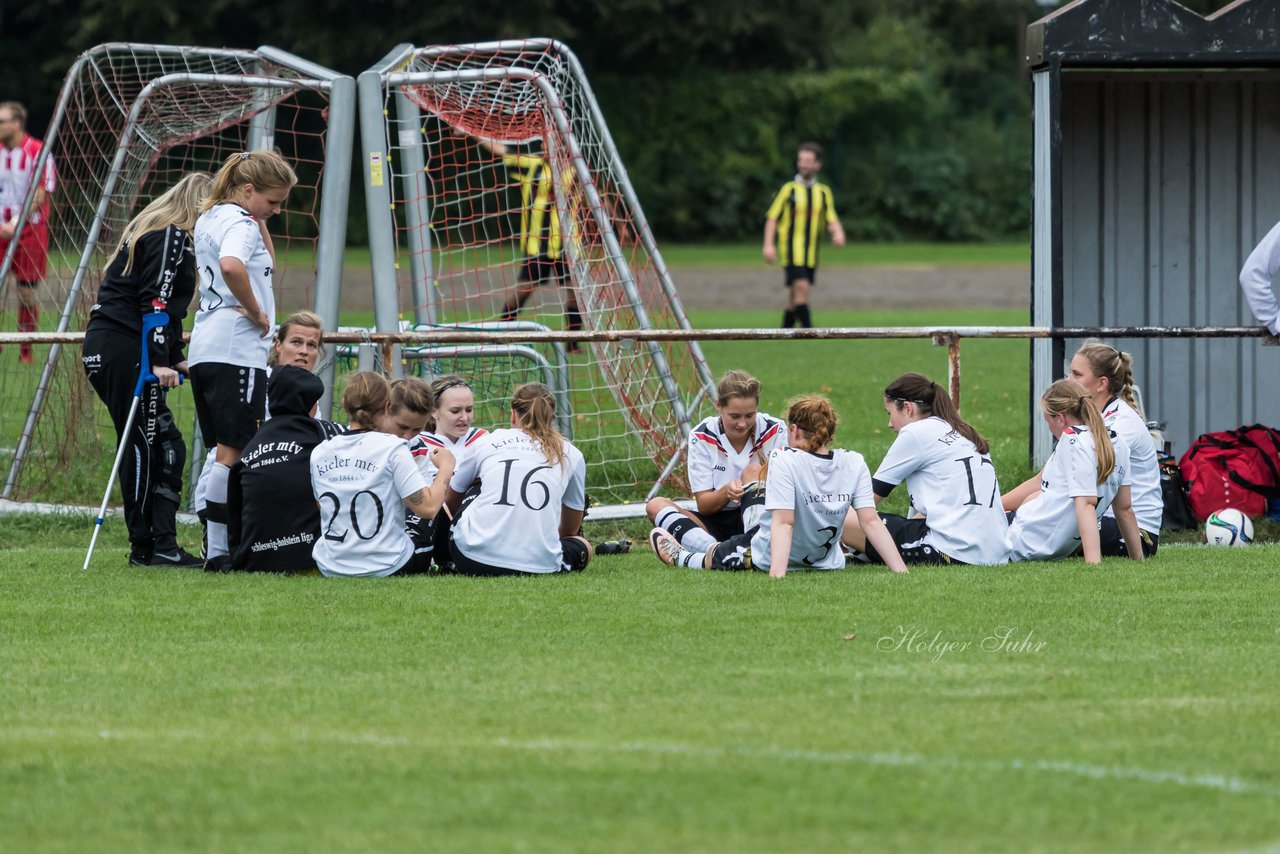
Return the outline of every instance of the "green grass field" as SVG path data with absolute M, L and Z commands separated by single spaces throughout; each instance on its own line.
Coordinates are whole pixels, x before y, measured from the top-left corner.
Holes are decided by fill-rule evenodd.
M 313 577 L 240 577 L 126 568 L 123 525 L 109 521 L 90 572 L 79 570 L 92 525 L 85 517 L 0 516 L 0 850 L 223 850 L 1022 851 L 1273 850 L 1280 842 L 1280 633 L 1275 619 L 1280 545 L 1226 551 L 1173 543 L 1144 566 L 1113 559 L 1091 569 L 1077 561 L 987 569 L 917 569 L 905 578 L 870 568 L 769 578 L 667 569 L 639 545 L 629 556 L 601 557 L 581 576 L 539 579 L 419 578 L 347 583 Z M 858 448 L 874 466 L 891 441 L 878 393 L 901 370 L 945 376 L 945 351 L 922 341 L 707 343 L 712 369 L 751 366 L 764 382 L 763 408 L 779 414 L 795 393 L 830 394 L 842 418 L 836 444 Z M 963 344 L 964 411 L 989 438 L 1006 485 L 1027 476 L 1027 344 L 1012 340 Z M 1022 324 L 1026 312 L 827 313 L 832 325 Z M 772 325 L 774 313 L 696 313 L 699 327 Z M 590 526 L 592 539 L 645 534 L 641 522 Z
M 420 578 L 349 584 L 313 577 L 236 577 L 125 568 L 120 526 L 109 527 L 96 568 L 81 572 L 86 522 L 16 516 L 0 524 L 0 628 L 5 690 L 0 696 L 0 823 L 4 850 L 620 850 L 624 851 L 1027 850 L 1256 850 L 1280 841 L 1280 746 L 1275 737 L 1280 654 L 1274 608 L 1280 553 L 1274 545 L 1231 552 L 1176 545 L 1145 566 L 1112 559 L 1095 569 L 1072 562 L 993 569 L 918 569 L 905 578 L 870 569 L 769 578 L 667 569 L 646 553 L 600 558 L 581 576 L 539 579 Z

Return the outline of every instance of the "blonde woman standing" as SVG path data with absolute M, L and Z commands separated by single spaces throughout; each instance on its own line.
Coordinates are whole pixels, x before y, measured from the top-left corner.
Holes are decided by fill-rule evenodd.
M 119 441 L 130 445 L 121 462 L 119 477 L 131 547 L 129 563 L 138 566 L 199 566 L 203 561 L 179 548 L 176 538 L 176 521 L 187 449 L 166 402 L 166 391 L 178 385 L 179 373 L 188 369 L 183 354 L 183 321 L 197 284 L 191 233 L 212 181 L 207 173 L 190 173 L 148 205 L 125 227 L 113 258 L 108 265 L 86 329 L 82 357 L 87 379 L 109 410 Z M 151 370 L 157 381 L 143 386 L 139 409 L 128 437 L 122 435 L 140 371 L 140 346 L 146 346 Z M 161 311 L 168 315 L 168 324 L 152 328 L 142 342 L 143 318 Z
M 280 155 L 266 150 L 232 154 L 220 169 L 195 230 L 196 261 L 200 280 L 200 305 L 193 328 L 189 360 L 198 421 L 206 446 L 215 449 L 215 461 L 208 474 L 206 505 L 209 558 L 227 554 L 226 509 L 228 472 L 265 418 L 266 367 L 275 312 L 272 277 L 275 264 L 273 245 L 265 221 L 278 212 L 298 178 L 291 167 Z

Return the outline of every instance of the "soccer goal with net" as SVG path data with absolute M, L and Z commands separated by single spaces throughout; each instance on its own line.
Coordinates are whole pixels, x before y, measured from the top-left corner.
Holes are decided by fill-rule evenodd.
M 235 151 L 277 148 L 294 166 L 300 179 L 271 228 L 277 250 L 277 305 L 282 314 L 309 307 L 337 327 L 355 113 L 355 81 L 273 47 L 242 50 L 118 43 L 102 45 L 80 55 L 67 74 L 41 156 L 54 158 L 57 187 L 50 200 L 48 274 L 40 289 L 42 330 L 82 331 L 105 265 L 126 222 L 148 202 L 190 170 L 214 171 Z M 37 346 L 35 366 L 20 365 L 15 353 L 0 353 L 0 448 L 7 473 L 2 497 L 81 504 L 105 483 L 116 440 L 104 407 L 98 405 L 80 367 L 78 347 Z M 189 395 L 178 397 L 175 412 L 184 428 L 192 423 Z M 13 298 L 0 302 L 0 325 L 5 323 Z M 11 257 L 4 258 L 0 282 L 8 279 Z M 327 367 L 327 387 L 332 388 L 332 364 Z
M 691 328 L 579 61 L 565 45 L 549 39 L 430 47 L 399 46 L 358 80 L 376 324 L 379 331 L 397 331 L 405 320 L 421 332 L 443 327 L 604 331 Z M 391 369 L 407 364 L 426 376 L 455 372 L 472 379 L 477 398 L 477 425 L 504 425 L 512 388 L 528 379 L 553 379 L 563 428 L 588 459 L 588 489 L 596 501 L 613 503 L 640 500 L 668 469 L 675 472 L 669 482 L 678 487 L 683 473 L 674 465 L 691 426 L 709 409 L 712 378 L 696 342 L 592 342 L 579 349 L 530 344 L 533 356 L 486 343 L 463 348 L 429 343 L 401 350 Z

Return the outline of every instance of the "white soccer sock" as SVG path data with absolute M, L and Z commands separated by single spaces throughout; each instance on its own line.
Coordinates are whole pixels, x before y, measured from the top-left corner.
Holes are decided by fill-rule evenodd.
M 696 569 L 701 569 L 705 568 L 705 551 L 697 552 L 683 550 L 676 562 L 681 566 Z
M 214 557 L 228 554 L 228 536 L 225 518 L 229 475 L 229 466 L 215 462 L 210 468 L 206 493 L 207 508 L 212 511 L 208 523 L 208 557 Z M 214 521 L 214 516 L 220 517 L 220 521 Z
M 208 479 L 215 461 L 215 449 L 210 449 L 207 454 L 194 492 L 192 496 L 192 503 L 193 509 L 197 514 L 205 512 L 207 504 Z
M 718 543 L 715 538 L 695 523 L 678 509 L 673 507 L 668 507 L 657 514 L 655 525 L 667 531 L 686 549 L 705 552 Z

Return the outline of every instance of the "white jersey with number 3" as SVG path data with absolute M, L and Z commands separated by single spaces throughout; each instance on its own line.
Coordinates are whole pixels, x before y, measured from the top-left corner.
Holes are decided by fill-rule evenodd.
M 792 541 L 787 565 L 820 570 L 842 569 L 845 565 L 844 554 L 839 542 L 848 509 L 874 508 L 875 504 L 869 470 L 862 455 L 854 451 L 835 449 L 822 455 L 794 448 L 779 448 L 770 453 L 766 484 L 764 510 L 757 530 L 751 541 L 752 564 L 758 569 L 767 571 L 771 566 L 772 510 L 792 510 L 794 515 Z
M 585 460 L 581 452 L 568 441 L 564 441 L 564 457 L 559 465 L 551 463 L 532 437 L 521 429 L 500 429 L 489 434 L 476 444 L 455 472 L 450 484 L 452 490 L 463 495 L 476 479 L 481 482 L 480 492 L 453 526 L 453 541 L 463 555 L 482 564 L 530 573 L 552 573 L 560 570 L 563 557 L 559 529 L 563 505 L 573 510 L 585 510 Z
M 1101 518 L 1122 485 L 1130 485 L 1129 466 L 1129 448 L 1121 437 L 1111 436 L 1116 462 L 1112 474 L 1101 484 L 1097 483 L 1098 469 L 1094 437 L 1084 425 L 1066 428 L 1044 467 L 1040 493 L 1027 500 L 1017 511 L 1009 527 L 1007 540 L 1012 561 L 1068 557 L 1080 544 L 1080 533 L 1075 513 L 1074 497 L 1097 497 L 1096 517 Z
M 933 416 L 903 426 L 872 479 L 877 492 L 883 497 L 895 486 L 905 481 L 911 506 L 908 515 L 923 514 L 929 529 L 923 541 L 956 561 L 977 565 L 1004 564 L 1008 558 L 1005 540 L 1008 523 L 1000 501 L 1000 489 L 994 465 L 989 455 L 979 453 L 973 443 L 956 431 L 943 419 Z
M 235 309 L 241 306 L 221 274 L 221 258 L 236 258 L 244 264 L 257 305 L 274 321 L 275 303 L 272 287 L 273 261 L 264 241 L 257 221 L 243 208 L 236 204 L 224 203 L 215 206 L 198 219 L 194 232 L 200 303 L 194 319 L 188 359 L 190 365 L 208 362 L 234 365 L 249 368 L 262 368 L 266 366 L 271 340 L 255 323 Z
M 310 455 L 311 486 L 321 512 L 321 533 L 311 553 L 320 571 L 326 576 L 375 577 L 388 576 L 405 564 L 414 553 L 414 544 L 405 531 L 403 499 L 428 486 L 411 457 L 406 441 L 390 434 L 362 430 L 339 435 L 317 445 Z

